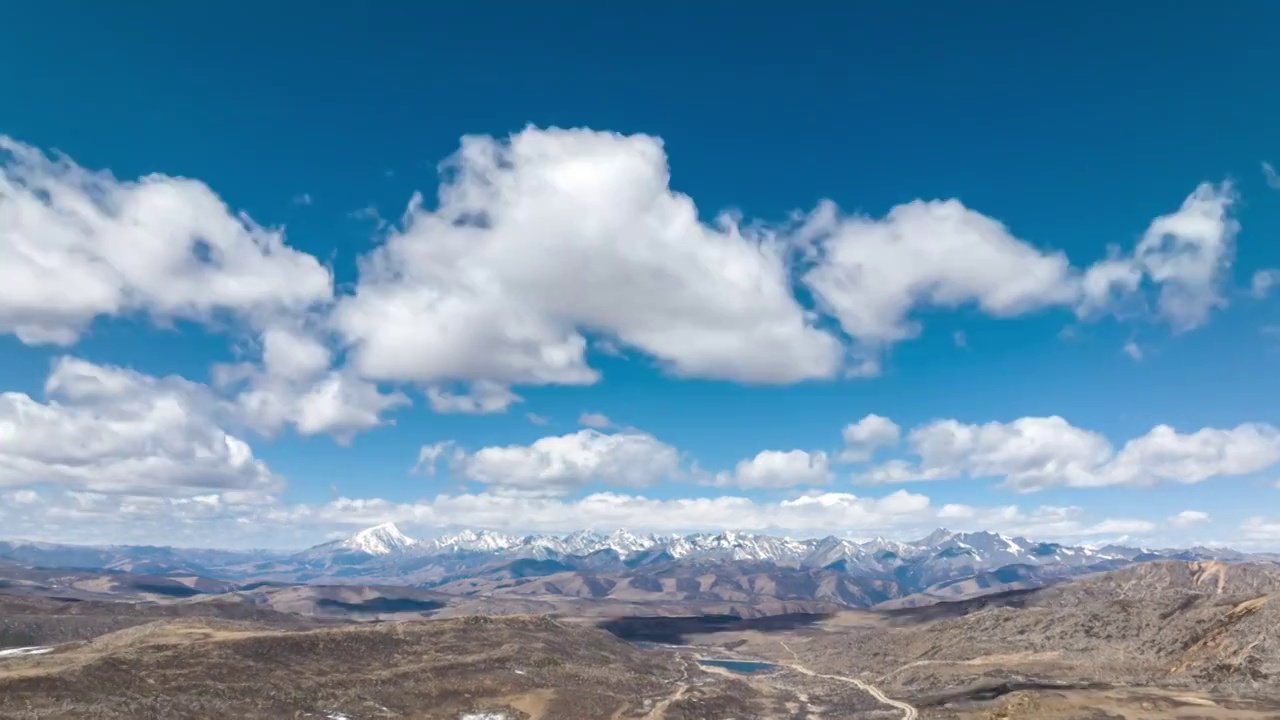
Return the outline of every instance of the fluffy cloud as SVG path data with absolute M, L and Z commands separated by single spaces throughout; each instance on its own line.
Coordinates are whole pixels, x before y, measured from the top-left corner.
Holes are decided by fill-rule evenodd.
M 427 394 L 431 407 L 435 412 L 443 414 L 469 414 L 473 415 L 505 412 L 510 406 L 524 400 L 504 385 L 482 380 L 471 383 L 468 392 L 458 393 L 436 386 L 427 388 Z
M 428 383 L 485 380 L 505 384 L 590 384 L 599 376 L 586 362 L 587 333 L 601 334 L 649 354 L 675 375 L 776 384 L 833 375 L 842 361 L 839 340 L 816 328 L 792 294 L 784 248 L 767 234 L 744 229 L 725 216 L 714 227 L 703 224 L 691 199 L 670 190 L 665 152 L 657 138 L 580 130 L 529 129 L 504 142 L 487 137 L 467 137 L 452 160 L 434 211 L 416 198 L 383 245 L 363 260 L 356 294 L 339 300 L 333 323 L 350 345 L 355 365 L 370 378 Z
M 765 450 L 750 459 L 739 461 L 733 471 L 716 474 L 713 485 L 724 487 L 730 486 L 746 489 L 773 489 L 822 484 L 830 481 L 831 475 L 827 453 L 821 452 L 809 452 L 801 450 L 783 451 Z
M 1185 201 L 1177 212 L 1155 218 L 1135 248 L 1134 261 L 1159 288 L 1158 305 L 1161 314 L 1176 330 L 1185 331 L 1202 325 L 1214 308 L 1226 304 L 1221 295 L 1221 287 L 1234 257 L 1234 240 L 1240 225 L 1229 215 L 1237 197 L 1229 184 L 1216 185 L 1201 184 Z
M 1262 470 L 1280 461 L 1280 430 L 1266 424 L 1246 423 L 1231 429 L 1205 428 L 1185 435 L 1166 425 L 1157 426 L 1145 435 L 1127 442 L 1118 454 L 1103 468 L 1094 484 L 1105 485 L 1114 484 L 1147 485 L 1164 481 L 1195 483 L 1217 476 L 1242 475 Z
M 1202 183 L 1186 199 L 1177 211 L 1154 218 L 1129 256 L 1113 251 L 1112 256 L 1086 269 L 1081 282 L 1082 297 L 1077 305 L 1078 315 L 1088 316 L 1101 311 L 1117 312 L 1134 299 L 1145 278 L 1157 288 L 1157 313 L 1176 331 L 1186 331 L 1204 325 L 1212 310 L 1227 303 L 1221 293 L 1234 257 L 1234 242 L 1240 226 L 1231 214 L 1237 198 L 1231 185 Z
M 1016 507 L 934 506 L 927 496 L 900 490 L 877 498 L 843 493 L 812 493 L 771 503 L 735 496 L 659 499 L 612 492 L 594 493 L 578 499 L 517 497 L 489 493 L 446 495 L 402 504 L 378 498 L 340 498 L 322 505 L 287 505 L 259 493 L 223 492 L 180 498 L 48 491 L 30 496 L 30 503 L 20 506 L 0 501 L 0 520 L 9 535 L 81 542 L 171 542 L 189 545 L 208 544 L 208 537 L 221 537 L 245 547 L 272 546 L 298 548 L 347 531 L 391 520 L 425 530 L 464 527 L 521 532 L 565 532 L 586 528 L 609 530 L 624 527 L 646 532 L 676 532 L 738 530 L 784 533 L 799 536 L 836 535 L 920 537 L 942 523 L 955 530 L 992 530 L 1039 539 L 1115 539 L 1127 535 L 1148 535 L 1156 523 L 1134 518 L 1093 518 L 1077 507 L 1042 506 L 1028 509 Z
M 445 526 L 465 525 L 515 530 L 568 531 L 584 527 L 605 528 L 629 527 L 661 532 L 718 529 L 766 530 L 831 528 L 876 530 L 893 526 L 928 510 L 929 498 L 900 491 L 881 498 L 863 498 L 848 494 L 830 493 L 765 504 L 743 497 L 728 496 L 697 498 L 659 499 L 613 493 L 597 493 L 572 501 L 546 498 L 530 500 L 481 494 L 439 497 L 428 503 L 407 506 L 378 508 L 382 515 L 391 515 L 424 525 Z M 344 513 L 345 508 L 330 507 L 319 510 L 321 516 Z M 375 516 L 371 513 L 363 516 L 361 522 Z
M 776 384 L 878 372 L 882 349 L 917 334 L 916 310 L 971 305 L 994 317 L 1011 317 L 1049 306 L 1074 307 L 1084 316 L 1115 309 L 1138 294 L 1144 278 L 1159 289 L 1158 309 L 1179 330 L 1196 327 L 1223 301 L 1219 288 L 1230 264 L 1237 225 L 1229 214 L 1235 198 L 1230 186 L 1201 185 L 1176 212 L 1155 219 L 1130 256 L 1118 252 L 1080 271 L 1060 252 L 1042 250 L 1014 236 L 1000 222 L 952 200 L 914 201 L 894 208 L 884 217 L 845 216 L 825 201 L 798 223 L 771 226 L 726 215 L 704 224 L 691 198 L 671 190 L 666 156 L 659 138 L 591 131 L 529 128 L 507 140 L 468 136 L 447 164 L 434 210 L 416 196 L 398 224 L 380 230 L 385 242 L 362 260 L 354 292 L 334 298 L 331 274 L 314 257 L 287 247 L 281 234 L 234 213 L 199 181 L 155 175 L 127 182 L 0 137 L 0 332 L 13 332 L 26 342 L 72 343 L 95 317 L 140 311 L 156 317 L 207 320 L 229 313 L 248 320 L 256 333 L 296 325 L 323 326 L 316 357 L 346 353 L 351 368 L 327 375 L 306 365 L 300 379 L 267 367 L 238 373 L 252 385 L 244 401 L 277 423 L 344 436 L 380 423 L 381 413 L 405 401 L 379 392 L 369 381 L 419 383 L 437 412 L 502 413 L 521 399 L 509 387 L 519 384 L 592 384 L 600 375 L 587 361 L 587 347 L 625 347 L 648 355 L 675 376 Z M 817 307 L 806 308 L 794 293 L 791 278 L 798 277 Z M 824 327 L 821 312 L 836 318 L 853 347 Z
M 0 135 L 0 299 L 0 332 L 13 332 L 26 343 L 71 344 L 96 317 L 140 311 L 161 320 L 179 318 L 212 321 L 228 312 L 240 317 L 262 333 L 263 367 L 246 364 L 215 369 L 223 385 L 236 388 L 243 422 L 267 434 L 291 423 L 301 434 L 330 433 L 342 439 L 382 423 L 380 414 L 407 401 L 401 394 L 385 394 L 348 371 L 330 370 L 331 350 L 313 334 L 283 328 L 325 308 L 333 300 L 331 273 L 312 256 L 286 246 L 282 232 L 261 227 L 246 216 L 233 214 L 212 190 L 198 181 L 158 175 L 127 181 L 84 169 L 65 157 L 49 158 L 32 148 Z
M 214 367 L 214 380 L 219 388 L 235 395 L 228 405 L 229 411 L 240 422 L 267 436 L 273 434 L 290 424 L 302 435 L 329 434 L 344 443 L 357 433 L 386 423 L 383 413 L 410 402 L 401 392 L 384 393 L 374 384 L 356 377 L 351 370 L 330 370 L 331 353 L 327 346 L 311 334 L 277 326 L 264 331 L 261 338 L 262 360 L 260 365 L 244 363 Z
M 1085 318 L 1104 312 L 1123 314 L 1124 308 L 1138 300 L 1134 295 L 1141 286 L 1143 278 L 1142 268 L 1129 257 L 1121 256 L 1118 250 L 1113 247 L 1110 256 L 1089 266 L 1083 273 L 1080 280 L 1080 296 L 1075 309 L 1078 316 Z
M 845 446 L 839 455 L 839 460 L 846 462 L 864 462 L 870 459 L 877 449 L 895 445 L 900 441 L 901 431 L 900 427 L 890 419 L 870 413 L 856 423 L 849 424 L 843 429 L 842 434 Z
M 1102 434 L 1071 426 L 1063 417 L 1025 417 L 1009 423 L 964 424 L 956 420 L 938 420 L 910 431 L 907 442 L 918 459 L 915 463 L 897 460 L 880 465 L 859 477 L 865 482 L 884 483 L 967 477 L 999 477 L 1012 489 L 1027 492 L 1055 486 L 1092 487 L 1111 485 L 1150 485 L 1162 482 L 1196 483 L 1217 476 L 1241 475 L 1260 471 L 1280 461 L 1280 431 L 1270 425 L 1247 423 L 1232 429 L 1205 428 L 1185 435 L 1166 425 L 1157 426 L 1143 436 L 1128 441 L 1118 452 Z
M 1011 317 L 1050 305 L 1073 303 L 1077 295 L 1069 262 L 1064 254 L 1043 252 L 1013 236 L 1001 223 L 968 208 L 957 201 L 916 201 L 893 208 L 883 220 L 860 216 L 842 217 L 832 203 L 823 204 L 809 216 L 797 235 L 815 248 L 820 260 L 802 279 L 825 310 L 836 317 L 845 332 L 866 346 L 878 347 L 916 336 L 920 326 L 909 318 L 914 309 L 929 307 L 951 308 L 971 303 L 995 317 Z
M 644 433 L 629 431 L 607 434 L 590 429 L 561 436 L 542 438 L 529 445 L 491 446 L 470 452 L 450 442 L 427 445 L 420 450 L 419 467 L 433 474 L 439 461 L 446 461 L 450 477 L 485 484 L 498 494 L 528 497 L 564 495 L 593 483 L 629 487 L 646 487 L 680 473 L 680 455 L 675 449 Z
M 981 477 L 1002 476 L 1009 485 L 1018 488 L 1036 488 L 1057 483 L 1060 479 L 1085 477 L 1094 468 L 1105 462 L 1113 452 L 1105 436 L 1076 428 L 1060 417 L 1043 418 L 1022 418 L 1009 423 L 966 424 L 956 420 L 938 420 L 912 430 L 908 436 L 908 444 L 919 460 L 916 465 L 900 460 L 891 461 L 867 472 L 861 479 L 873 482 L 897 482 L 915 480 L 931 480 L 963 476 Z
M 1274 189 L 1280 190 L 1280 175 L 1270 163 L 1264 162 L 1261 165 L 1264 178 L 1268 186 Z
M 1175 528 L 1186 528 L 1205 523 L 1211 519 L 1209 514 L 1201 511 L 1187 510 L 1176 514 L 1168 519 L 1168 523 Z
M 125 370 L 98 366 L 65 357 L 57 363 L 46 383 L 47 402 L 41 402 L 21 393 L 0 393 L 0 485 L 20 486 L 44 483 L 103 492 L 174 495 L 190 494 L 205 490 L 242 490 L 277 492 L 285 482 L 254 456 L 250 446 L 214 423 L 216 400 L 200 386 L 178 378 L 158 379 Z
M 152 174 L 134 181 L 118 180 L 108 173 L 86 170 L 65 157 L 48 158 L 39 151 L 0 134 L 0 292 L 0 332 L 14 333 L 25 343 L 72 344 L 95 317 L 139 311 L 160 318 L 210 319 L 221 310 L 255 318 L 300 310 L 331 299 L 331 274 L 313 257 L 286 246 L 281 232 L 260 227 L 245 215 L 234 215 L 213 191 L 199 181 Z

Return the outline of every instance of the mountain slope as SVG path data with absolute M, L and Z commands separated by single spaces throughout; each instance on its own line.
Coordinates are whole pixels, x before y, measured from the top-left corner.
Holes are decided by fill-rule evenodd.
M 77 566 L 165 575 L 179 573 L 243 583 L 409 585 L 458 594 L 531 597 L 536 591 L 551 597 L 611 599 L 621 594 L 641 602 L 758 602 L 766 605 L 803 600 L 863 607 L 887 601 L 905 607 L 1039 585 L 1147 561 L 1172 558 L 1249 560 L 1251 556 L 1225 549 L 1200 548 L 1156 550 L 1110 545 L 1097 548 L 1036 541 L 989 532 L 955 533 L 942 528 L 912 543 L 878 537 L 865 541 L 836 537 L 801 539 L 737 532 L 668 535 L 583 531 L 562 535 L 517 535 L 469 530 L 433 539 L 414 539 L 389 522 L 297 553 L 234 553 L 166 548 L 81 548 L 33 543 L 0 543 L 0 559 L 13 558 L 25 565 Z
M 927 657 L 933 662 L 985 656 L 1048 655 L 1087 663 L 1103 682 L 1112 669 L 1163 683 L 1183 675 L 1188 681 L 1233 683 L 1239 685 L 1263 684 L 1280 675 L 1280 568 L 1270 564 L 1167 560 L 1140 564 L 1039 589 L 1019 597 L 1015 605 L 998 604 L 904 631 L 895 636 L 894 652 Z M 898 615 L 899 625 L 910 628 L 910 612 Z M 942 605 L 919 617 L 923 619 L 939 617 Z

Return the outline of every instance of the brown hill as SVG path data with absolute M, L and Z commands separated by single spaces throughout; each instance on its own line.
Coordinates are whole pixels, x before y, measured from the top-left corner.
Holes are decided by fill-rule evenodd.
M 491 598 L 567 597 L 649 603 L 732 603 L 738 605 L 779 608 L 785 603 L 813 602 L 814 613 L 822 606 L 870 606 L 896 595 L 897 590 L 891 581 L 858 577 L 835 571 L 722 564 L 674 568 L 659 572 L 618 575 L 571 571 L 536 577 L 520 578 L 500 577 L 496 578 L 470 577 L 435 587 L 437 592 L 464 597 L 481 595 Z
M 813 668 L 832 673 L 863 673 L 891 694 L 919 699 L 922 707 L 987 693 L 992 698 L 1018 687 L 1059 686 L 1084 692 L 1089 688 L 1162 688 L 1209 692 L 1228 698 L 1261 698 L 1279 708 L 1280 704 L 1280 566 L 1264 563 L 1226 563 L 1215 561 L 1164 561 L 1147 563 L 1037 589 L 1011 591 L 959 601 L 875 612 L 845 612 L 788 637 L 756 635 L 693 638 L 695 642 L 730 643 L 743 640 L 740 650 L 786 660 L 794 651 Z M 1220 717 L 1193 713 L 1187 717 Z
M 857 687 L 790 674 L 754 681 L 704 669 L 688 655 L 638 648 L 596 628 L 525 616 L 346 625 L 322 630 L 288 631 L 249 623 L 218 621 L 167 621 L 140 626 L 36 655 L 0 659 L 0 717 L 104 720 L 338 718 L 404 718 L 408 720 L 601 720 L 607 718 L 642 720 L 733 720 L 804 717 L 812 706 L 850 717 L 879 705 Z

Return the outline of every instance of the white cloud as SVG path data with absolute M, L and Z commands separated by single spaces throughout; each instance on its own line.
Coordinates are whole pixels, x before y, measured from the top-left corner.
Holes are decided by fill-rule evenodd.
M 579 424 L 585 427 L 600 429 L 610 427 L 612 424 L 611 420 L 605 415 L 601 413 L 583 412 L 578 419 Z
M 970 477 L 974 478 L 997 477 L 1014 490 L 1029 492 L 1055 486 L 1092 487 L 1111 485 L 1150 485 L 1162 482 L 1197 483 L 1216 476 L 1243 475 L 1263 470 L 1280 460 L 1280 431 L 1270 425 L 1246 423 L 1231 429 L 1205 428 L 1189 434 L 1180 433 L 1166 425 L 1157 426 L 1143 436 L 1128 441 L 1118 452 L 1102 434 L 1071 426 L 1063 417 L 1024 417 L 1009 423 L 964 424 L 956 420 L 938 420 L 912 430 L 908 436 L 909 445 L 918 459 L 915 463 L 899 460 L 884 463 L 859 477 L 864 482 L 883 483 Z
M 1220 290 L 1234 257 L 1234 239 L 1240 225 L 1229 215 L 1237 197 L 1228 183 L 1215 186 L 1204 182 L 1189 196 L 1177 212 L 1155 218 L 1135 248 L 1134 260 L 1160 289 L 1158 303 L 1160 312 L 1176 331 L 1184 331 L 1203 325 L 1212 309 L 1226 304 Z
M 1268 544 L 1273 547 L 1280 543 L 1280 519 L 1255 516 L 1247 519 L 1241 526 L 1242 535 L 1251 542 Z
M 1154 218 L 1129 257 L 1112 248 L 1109 257 L 1088 267 L 1080 280 L 1081 294 L 1076 313 L 1083 318 L 1106 310 L 1123 316 L 1126 304 L 1142 301 L 1138 295 L 1144 278 L 1157 288 L 1157 313 L 1178 333 L 1204 325 L 1213 309 L 1226 305 L 1222 290 L 1234 257 L 1234 242 L 1240 226 L 1231 214 L 1237 198 L 1231 184 L 1201 183 L 1177 211 Z
M 0 393 L 0 486 L 25 486 L 43 483 L 98 491 L 182 495 L 204 490 L 249 490 L 275 492 L 283 488 L 283 480 L 255 457 L 249 445 L 215 424 L 216 401 L 203 387 L 175 377 L 159 379 L 126 370 L 99 366 L 66 357 L 57 362 L 46 384 L 47 402 L 40 402 L 23 393 Z
M 1152 521 L 1128 519 L 1107 519 L 1079 531 L 1078 535 L 1103 535 L 1122 536 L 1126 538 L 1131 535 L 1148 533 L 1157 528 L 1157 524 Z
M 794 233 L 794 240 L 818 261 L 801 276 L 822 309 L 838 319 L 843 330 L 855 340 L 855 356 L 861 360 L 863 375 L 878 371 L 877 353 L 889 345 L 919 335 L 920 325 L 911 318 L 916 310 L 972 305 L 992 317 L 1014 317 L 1048 307 L 1073 307 L 1081 318 L 1107 311 L 1124 316 L 1128 305 L 1142 305 L 1139 293 L 1145 276 L 1158 290 L 1158 313 L 1180 332 L 1203 325 L 1212 309 L 1225 304 L 1221 291 L 1234 254 L 1234 239 L 1240 225 L 1230 215 L 1236 197 L 1230 185 L 1199 185 L 1176 212 L 1154 219 L 1129 257 L 1112 246 L 1107 257 L 1082 270 L 1074 268 L 1063 253 L 1039 249 L 1011 234 L 1004 225 L 955 201 L 916 201 L 895 207 L 882 219 L 859 216 L 843 217 L 832 203 L 821 204 Z
M 1211 519 L 1209 514 L 1201 511 L 1187 510 L 1178 513 L 1168 519 L 1168 523 L 1175 528 L 1186 528 L 1205 523 Z
M 1268 186 L 1274 189 L 1280 190 L 1280 175 L 1270 163 L 1262 161 L 1261 166 L 1264 178 Z
M 845 462 L 864 462 L 871 459 L 877 449 L 895 445 L 900 441 L 901 433 L 900 427 L 890 419 L 874 414 L 869 414 L 856 423 L 849 424 L 843 430 L 842 434 L 845 446 L 837 458 Z
M 917 334 L 916 310 L 973 305 L 990 316 L 1009 317 L 1056 305 L 1092 314 L 1136 296 L 1144 276 L 1159 288 L 1159 310 L 1179 331 L 1196 327 L 1223 301 L 1219 287 L 1231 260 L 1237 223 L 1228 216 L 1235 198 L 1230 186 L 1201 185 L 1177 212 L 1155 219 L 1130 258 L 1117 253 L 1081 272 L 1060 252 L 1042 250 L 1013 236 L 1002 224 L 953 200 L 916 201 L 893 208 L 883 219 L 842 215 L 826 201 L 798 223 L 772 226 L 725 215 L 705 225 L 691 199 L 672 190 L 661 139 L 604 132 L 529 128 L 505 141 L 472 135 L 449 161 L 432 211 L 416 196 L 398 225 L 382 233 L 382 245 L 362 259 L 355 293 L 334 298 L 331 274 L 316 258 L 285 246 L 282 233 L 233 212 L 199 181 L 155 175 L 127 182 L 0 137 L 0 332 L 14 332 L 25 342 L 70 344 L 98 316 L 132 313 L 210 321 L 229 313 L 261 332 L 276 325 L 325 325 L 315 338 L 336 331 L 351 369 L 312 383 L 378 405 L 391 399 L 356 380 L 418 383 L 439 412 L 499 413 L 519 398 L 508 388 L 517 384 L 592 384 L 600 377 L 587 361 L 588 346 L 644 352 L 675 376 L 767 383 L 877 374 L 887 346 Z M 364 406 L 361 412 L 333 414 L 333 423 L 367 425 L 382 411 Z M 820 312 L 830 313 L 853 341 L 852 350 L 823 326 Z M 801 306 L 790 283 L 797 276 L 816 300 L 816 311 Z M 374 209 L 361 212 L 384 224 Z
M 867 347 L 876 348 L 916 336 L 920 326 L 910 318 L 913 310 L 929 307 L 953 308 L 972 303 L 991 316 L 1011 318 L 1046 306 L 1072 303 L 1077 296 L 1068 259 L 1061 253 L 1044 252 L 1016 238 L 1000 222 L 969 209 L 957 201 L 916 201 L 893 208 L 884 219 L 841 215 L 832 203 L 825 203 L 812 213 L 798 232 L 798 236 L 815 247 L 820 261 L 802 277 L 821 305 L 838 319 L 845 332 Z
M 1142 269 L 1130 258 L 1121 256 L 1117 248 L 1112 247 L 1107 258 L 1090 265 L 1083 273 L 1080 283 L 1081 296 L 1076 306 L 1076 314 L 1081 317 L 1087 317 L 1103 311 L 1118 312 L 1141 286 L 1143 276 Z
M 384 393 L 375 384 L 361 379 L 348 369 L 331 370 L 332 353 L 320 340 L 306 332 L 274 326 L 264 331 L 261 338 L 262 361 L 260 366 L 247 363 L 215 366 L 214 382 L 222 390 L 235 393 L 231 406 L 238 421 L 267 436 L 290 424 L 302 435 L 328 434 L 345 443 L 355 434 L 387 423 L 382 414 L 409 403 L 409 399 L 399 392 Z
M 373 384 L 356 378 L 348 372 L 332 371 L 325 374 L 296 399 L 295 409 L 290 417 L 299 435 L 331 434 L 341 442 L 346 442 L 356 434 L 391 422 L 381 417 L 384 412 L 409 403 L 408 399 L 400 393 L 383 393 Z
M 440 459 L 446 462 L 452 478 L 467 480 L 490 486 L 498 494 L 531 497 L 564 495 L 593 483 L 627 487 L 646 487 L 680 473 L 680 455 L 675 449 L 649 435 L 635 431 L 625 431 L 612 434 L 588 429 L 565 435 L 541 438 L 530 445 L 490 446 L 470 452 L 450 442 L 427 445 L 420 451 L 419 466 L 432 473 Z
M 1133 340 L 1129 340 L 1124 345 L 1122 349 L 1125 355 L 1126 355 L 1135 361 L 1141 361 L 1144 357 L 1144 353 L 1141 347 Z
M 311 378 L 328 370 L 331 364 L 331 353 L 325 345 L 313 336 L 279 327 L 267 329 L 262 335 L 262 361 L 268 373 L 274 376 L 289 378 Z
M 1264 299 L 1269 295 L 1273 288 L 1280 284 L 1280 269 L 1276 268 L 1267 268 L 1255 272 L 1251 278 L 1250 293 L 1254 298 L 1260 299 Z
M 489 414 L 506 412 L 512 404 L 523 402 L 522 398 L 514 393 L 506 386 L 482 380 L 470 383 L 469 392 L 463 393 L 456 393 L 440 387 L 428 387 L 427 394 L 431 407 L 435 412 L 443 414 Z
M 219 312 L 235 313 L 252 320 L 328 302 L 332 295 L 331 274 L 312 256 L 287 247 L 281 231 L 260 227 L 245 215 L 234 215 L 215 193 L 199 181 L 154 174 L 132 181 L 118 180 L 106 172 L 87 171 L 66 157 L 48 158 L 39 151 L 0 134 L 0 332 L 16 334 L 25 344 L 72 344 L 96 317 L 134 312 L 147 313 L 159 319 L 180 318 L 210 320 Z
M 544 426 L 550 424 L 550 418 L 531 412 L 527 412 L 526 417 L 530 423 L 539 426 Z
M 425 445 L 420 448 L 417 461 L 413 469 L 416 472 L 421 472 L 431 477 L 436 476 L 440 461 L 459 452 L 457 445 L 452 441 L 444 441 Z
M 1205 428 L 1185 435 L 1166 425 L 1158 425 L 1145 435 L 1127 442 L 1118 454 L 1104 466 L 1093 484 L 1121 484 L 1146 485 L 1164 481 L 1195 483 L 1217 476 L 1242 475 L 1266 469 L 1280 460 L 1280 431 L 1267 424 L 1245 423 L 1231 429 Z
M 211 537 L 243 547 L 301 547 L 387 520 L 424 530 L 464 527 L 521 532 L 566 532 L 586 528 L 609 530 L 624 527 L 643 532 L 675 532 L 741 530 L 815 536 L 830 534 L 917 538 L 943 523 L 954 530 L 991 530 L 1038 539 L 1114 539 L 1120 535 L 1149 535 L 1156 523 L 1134 518 L 1092 518 L 1079 507 L 1041 506 L 1028 509 L 1016 507 L 934 506 L 927 496 L 900 490 L 877 498 L 844 493 L 812 492 L 793 498 L 769 502 L 738 496 L 719 496 L 660 499 L 612 492 L 597 492 L 577 499 L 515 496 L 490 493 L 444 495 L 401 504 L 378 498 L 338 498 L 322 505 L 286 505 L 267 494 L 241 491 L 212 492 L 188 497 L 166 497 L 47 491 L 25 506 L 0 501 L 0 523 L 8 536 L 69 542 L 162 543 L 207 546 Z
M 716 475 L 712 484 L 722 487 L 735 487 L 743 489 L 773 489 L 829 483 L 832 475 L 826 453 L 799 450 L 785 451 L 765 450 L 750 459 L 740 461 L 732 472 L 723 472 Z
M 955 420 L 938 420 L 912 430 L 908 435 L 908 444 L 919 459 L 918 466 L 899 460 L 891 461 L 869 471 L 861 479 L 873 482 L 897 482 L 913 480 L 931 480 L 963 476 L 983 477 L 1003 476 L 1012 487 L 1038 487 L 1052 484 L 1061 478 L 1083 476 L 1108 458 L 1111 452 L 1110 443 L 1102 435 L 1075 428 L 1060 417 L 1022 418 L 1010 423 L 965 424 Z
M 381 247 L 363 259 L 356 293 L 339 301 L 334 324 L 350 345 L 353 362 L 367 377 L 428 383 L 485 380 L 506 384 L 591 384 L 599 375 L 586 361 L 587 333 L 601 334 L 653 356 L 675 376 L 726 379 L 758 383 L 782 383 L 835 375 L 841 360 L 840 341 L 815 327 L 792 294 L 783 245 L 724 216 L 713 227 L 703 224 L 691 199 L 670 190 L 665 152 L 659 139 L 584 130 L 542 130 L 530 128 L 505 141 L 470 135 L 448 164 L 451 172 L 439 189 L 438 210 L 427 210 L 417 197 Z

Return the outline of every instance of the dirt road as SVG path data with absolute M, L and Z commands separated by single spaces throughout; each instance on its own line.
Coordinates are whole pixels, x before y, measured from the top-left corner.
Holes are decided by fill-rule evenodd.
M 782 667 L 786 667 L 809 676 L 840 681 L 852 684 L 870 695 L 876 700 L 882 704 L 896 708 L 903 712 L 902 720 L 918 720 L 919 712 L 915 707 L 905 702 L 891 698 L 886 695 L 876 687 L 856 678 L 844 676 L 817 673 L 799 664 L 799 656 L 783 641 L 781 646 L 790 653 L 797 662 L 793 664 L 781 664 Z

